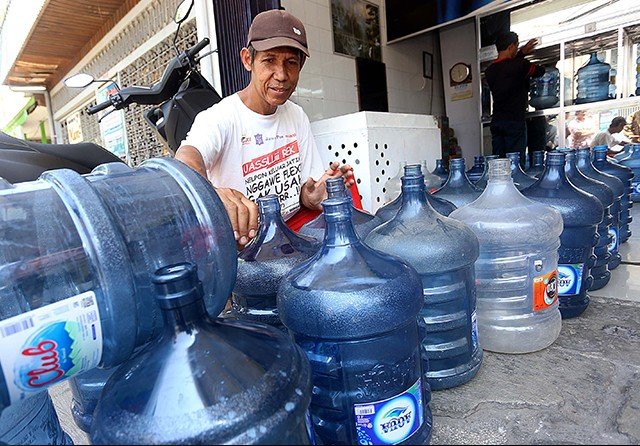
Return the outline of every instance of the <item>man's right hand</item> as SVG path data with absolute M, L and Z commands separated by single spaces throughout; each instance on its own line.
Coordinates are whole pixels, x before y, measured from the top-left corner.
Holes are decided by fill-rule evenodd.
M 525 55 L 530 54 L 533 50 L 534 48 L 539 42 L 537 38 L 533 38 L 528 41 L 521 49 L 522 54 Z
M 234 235 L 238 248 L 242 249 L 249 241 L 255 237 L 258 226 L 258 209 L 257 205 L 246 197 L 240 192 L 236 190 L 228 188 L 217 188 L 215 189 L 225 208 L 229 217 L 233 229 Z

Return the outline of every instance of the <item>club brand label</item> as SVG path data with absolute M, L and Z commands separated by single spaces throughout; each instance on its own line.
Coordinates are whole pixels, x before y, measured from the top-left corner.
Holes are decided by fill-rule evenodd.
M 1 367 L 9 392 L 11 403 L 16 402 L 80 372 L 92 369 L 99 364 L 102 354 L 103 335 L 95 293 L 89 291 L 73 297 L 0 321 L 0 347 Z
M 580 290 L 582 283 L 584 264 L 582 263 L 578 263 L 574 264 L 564 264 L 558 265 L 558 294 L 561 296 L 578 294 Z
M 401 443 L 415 433 L 423 425 L 422 389 L 420 378 L 416 383 L 404 392 L 394 397 L 380 401 L 353 405 L 356 419 L 356 428 L 359 444 L 368 445 L 384 445 Z
M 611 242 L 608 246 L 608 252 L 614 254 L 618 252 L 619 246 L 619 228 L 616 226 L 611 226 L 608 231 L 610 236 L 612 237 L 612 241 Z
M 533 308 L 534 312 L 543 310 L 549 307 L 555 303 L 558 297 L 558 272 L 555 270 L 543 275 L 534 277 L 533 282 Z

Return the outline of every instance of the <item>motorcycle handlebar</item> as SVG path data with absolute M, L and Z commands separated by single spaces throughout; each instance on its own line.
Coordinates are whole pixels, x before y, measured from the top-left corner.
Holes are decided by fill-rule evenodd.
M 209 39 L 205 37 L 204 39 L 199 42 L 190 49 L 187 52 L 188 58 L 192 58 L 196 55 L 210 43 Z
M 107 100 L 103 102 L 94 106 L 92 106 L 88 107 L 87 112 L 89 115 L 94 114 L 107 108 L 112 105 L 112 104 L 111 100 Z

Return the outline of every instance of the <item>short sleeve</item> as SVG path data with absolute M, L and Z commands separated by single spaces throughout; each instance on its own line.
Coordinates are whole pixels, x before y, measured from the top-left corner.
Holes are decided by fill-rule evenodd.
M 221 148 L 224 147 L 228 130 L 228 126 L 225 121 L 221 112 L 221 107 L 217 104 L 207 109 L 202 111 L 197 114 L 192 126 L 185 139 L 182 141 L 181 146 L 188 145 L 195 147 L 201 153 L 208 173 L 212 170 Z

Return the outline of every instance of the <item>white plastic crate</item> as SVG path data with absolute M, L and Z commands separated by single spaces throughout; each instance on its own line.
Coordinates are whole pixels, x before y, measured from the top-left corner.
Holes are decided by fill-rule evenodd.
M 441 157 L 441 136 L 435 117 L 429 115 L 377 112 L 365 111 L 317 121 L 310 123 L 321 156 L 326 166 L 333 160 L 353 166 L 364 208 L 373 213 L 385 202 L 384 187 L 387 180 L 395 176 L 400 162 L 418 163 L 426 159 L 430 171 L 435 168 L 435 160 Z

